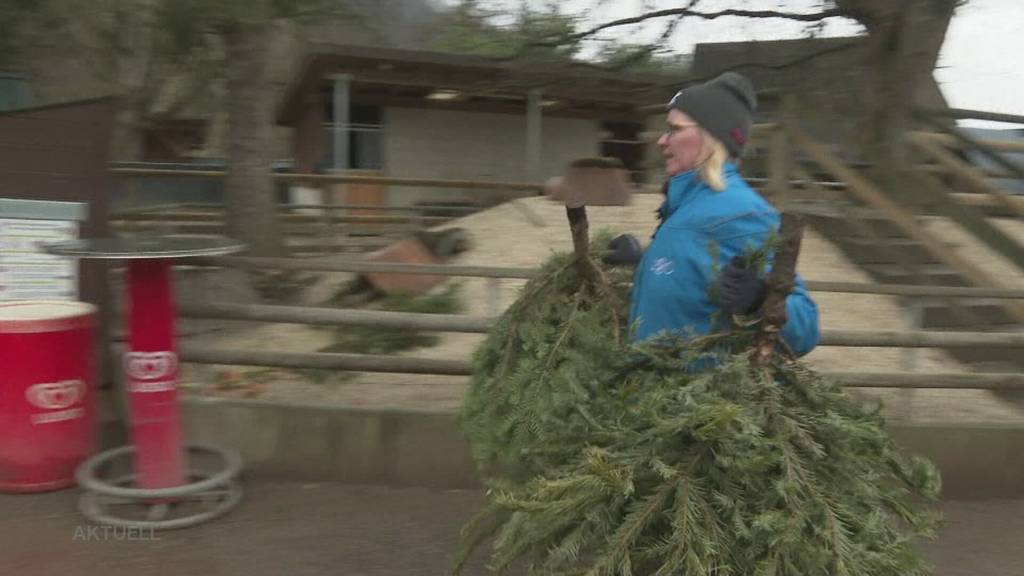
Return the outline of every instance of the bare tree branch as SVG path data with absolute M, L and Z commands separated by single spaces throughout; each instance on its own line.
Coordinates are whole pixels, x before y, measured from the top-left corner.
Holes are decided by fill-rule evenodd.
M 691 0 L 690 4 L 684 7 L 651 11 L 637 16 L 610 21 L 593 27 L 585 31 L 543 42 L 539 42 L 535 45 L 550 47 L 586 38 L 611 28 L 640 23 L 650 20 L 674 16 L 679 17 L 693 17 L 710 20 L 728 16 L 751 18 L 776 18 L 807 22 L 815 22 L 834 17 L 846 17 L 861 21 L 866 15 L 848 8 L 834 8 L 811 13 L 798 13 L 769 10 L 759 10 L 727 9 L 714 12 L 702 12 L 691 9 L 698 0 Z
M 767 64 L 751 62 L 742 62 L 729 66 L 716 69 L 712 72 L 702 76 L 686 78 L 686 83 L 691 84 L 701 83 L 712 79 L 727 71 L 731 71 L 751 69 L 774 70 L 780 70 L 799 65 L 825 55 L 841 52 L 860 46 L 861 42 L 851 41 L 827 47 L 778 64 Z M 654 104 L 640 108 L 646 111 L 664 108 L 664 104 Z
M 610 65 L 591 64 L 591 66 L 597 69 L 608 71 L 620 71 L 644 59 L 652 54 L 666 43 L 676 29 L 679 23 L 683 20 L 683 16 L 678 16 L 671 21 L 662 32 L 657 40 L 642 47 L 636 50 L 620 61 Z M 695 0 L 691 3 L 695 3 L 699 0 Z

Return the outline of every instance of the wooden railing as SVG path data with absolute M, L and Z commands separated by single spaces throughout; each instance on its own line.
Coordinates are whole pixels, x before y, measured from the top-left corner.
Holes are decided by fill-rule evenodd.
M 484 333 L 494 324 L 495 316 L 442 315 L 308 307 L 187 302 L 179 305 L 179 313 L 187 318 L 275 322 L 333 326 L 364 326 L 445 332 Z M 181 347 L 181 358 L 185 362 L 380 372 L 468 375 L 471 369 L 468 359 L 455 360 L 377 355 L 323 353 L 297 353 L 185 346 Z M 493 279 L 527 279 L 536 274 L 536 269 L 387 263 L 358 261 L 319 263 L 273 258 L 205 257 L 188 260 L 188 265 L 324 272 L 381 272 L 474 277 Z M 887 331 L 824 330 L 819 345 L 845 347 L 956 348 L 1016 347 L 1024 350 L 1024 333 Z M 949 388 L 1024 389 L 1024 374 L 968 373 L 921 374 L 900 372 L 896 373 L 828 373 L 846 386 L 920 388 Z M 825 282 L 808 280 L 806 284 L 810 291 L 932 297 L 1013 299 L 1024 299 L 1024 290 Z
M 275 173 L 271 175 L 275 181 L 325 184 L 336 183 L 359 184 L 374 184 L 394 186 L 497 190 L 530 192 L 538 195 L 543 189 L 543 184 L 532 182 L 516 182 L 468 179 L 445 179 L 335 174 L 286 173 Z M 219 170 L 189 170 L 130 168 L 111 168 L 111 174 L 121 177 L 169 177 L 192 178 L 225 178 L 228 172 Z
M 919 286 L 807 281 L 808 290 L 925 298 L 967 299 L 971 298 L 1004 299 L 1013 318 L 1024 323 L 1024 291 L 1001 283 L 969 259 L 950 251 L 943 240 L 921 226 L 914 214 L 856 170 L 846 165 L 793 123 L 756 126 L 760 137 L 770 140 L 767 177 L 762 183 L 767 194 L 784 203 L 796 187 L 823 199 L 842 190 L 884 215 L 908 237 L 920 243 L 928 253 L 970 281 L 972 287 Z M 501 279 L 528 279 L 536 273 L 535 269 L 462 266 L 433 266 L 357 261 L 314 262 L 309 260 L 224 257 L 191 260 L 188 265 L 324 272 L 388 272 L 488 278 L 492 316 L 432 315 L 284 306 L 241 306 L 228 303 L 184 303 L 179 310 L 185 317 L 344 326 L 358 325 L 434 331 L 483 333 L 493 324 Z M 187 362 L 410 373 L 468 374 L 469 361 L 348 354 L 299 353 L 184 347 L 181 358 Z M 1024 347 L 1024 333 L 873 331 L 825 330 L 820 345 L 916 348 Z M 965 142 L 955 131 L 938 134 L 910 134 L 910 141 L 937 164 L 921 169 L 923 174 L 953 173 L 986 195 L 947 193 L 948 202 L 998 208 L 1009 214 L 1024 215 L 1024 200 L 991 189 L 985 173 L 967 165 L 947 151 L 951 142 Z M 975 373 L 922 374 L 906 373 L 833 373 L 836 378 L 848 386 L 923 388 L 1024 388 L 1024 375 Z M 417 206 L 299 205 L 282 208 L 281 221 L 304 227 L 318 222 L 327 233 L 335 234 L 340 223 L 361 226 L 416 221 L 415 215 L 404 219 L 393 215 L 406 211 L 414 215 Z M 388 177 L 335 174 L 274 174 L 275 180 L 322 184 L 341 183 L 439 187 L 502 191 L 533 196 L 543 190 L 540 183 Z M 117 218 L 124 226 L 162 220 L 155 212 L 170 213 L 164 222 L 212 227 L 219 224 L 221 214 L 207 205 L 179 205 L 120 213 Z M 121 177 L 224 177 L 221 171 L 175 171 L 119 168 L 113 172 Z M 989 232 L 990 223 L 973 226 L 1015 262 L 1024 262 L 1015 245 Z M 819 182 L 792 159 L 797 152 L 817 165 L 816 174 L 828 173 L 830 182 Z M 367 208 L 388 212 L 387 216 L 375 214 L 372 221 L 337 213 L 337 210 Z M 995 150 L 1018 150 L 1013 144 L 984 142 Z M 200 217 L 176 211 L 207 210 Z M 315 209 L 317 214 L 299 214 L 295 209 Z M 1015 173 L 1012 166 L 1001 165 L 1002 173 Z
M 914 213 L 903 206 L 865 177 L 842 163 L 823 146 L 815 141 L 805 132 L 794 124 L 787 124 L 782 128 L 794 147 L 801 151 L 836 179 L 846 183 L 846 191 L 885 216 L 908 237 L 916 241 L 933 257 L 956 271 L 974 286 L 994 288 L 1011 288 L 969 259 L 948 249 L 944 241 L 919 223 Z M 1024 303 L 1014 302 L 1007 307 L 1017 321 L 1024 322 Z M 1006 239 L 1007 253 L 1015 253 L 1010 245 L 1017 243 L 1011 239 Z M 986 221 L 985 226 L 991 227 Z

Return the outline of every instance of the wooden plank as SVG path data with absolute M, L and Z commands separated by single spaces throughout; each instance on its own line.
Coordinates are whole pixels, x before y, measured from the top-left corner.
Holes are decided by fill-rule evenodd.
M 225 303 L 186 302 L 180 305 L 181 315 L 189 317 L 338 326 L 355 325 L 452 332 L 485 333 L 496 322 L 496 318 L 462 315 L 411 313 L 365 310 L 351 310 L 311 307 L 265 305 L 240 305 Z M 856 347 L 949 348 L 1024 347 L 1024 333 L 1012 332 L 941 332 L 907 331 L 845 330 L 830 329 L 822 332 L 820 346 Z
M 304 271 L 313 272 L 381 272 L 427 274 L 472 277 L 529 279 L 537 273 L 537 268 L 491 267 L 442 265 L 434 266 L 392 263 L 376 263 L 359 260 L 340 262 L 336 260 L 326 262 L 308 258 L 299 260 L 287 258 L 258 258 L 225 256 L 188 259 L 187 263 L 191 265 Z M 939 286 L 926 286 L 805 280 L 805 284 L 810 291 L 905 296 L 974 298 L 1009 299 L 1024 299 L 1024 289 Z
M 1024 299 L 1024 289 L 1012 289 L 942 286 L 927 286 L 892 284 L 878 284 L 805 280 L 805 285 L 811 292 L 827 292 L 850 293 L 913 297 L 944 297 L 967 298 L 1015 299 Z
M 181 360 L 185 362 L 208 364 L 262 366 L 301 369 L 317 369 L 374 372 L 417 374 L 468 375 L 472 374 L 470 362 L 463 360 L 451 360 L 381 355 L 371 355 L 328 353 L 292 353 L 245 349 L 213 348 L 182 344 L 179 352 Z
M 950 133 L 944 132 L 934 132 L 917 131 L 909 133 L 914 137 L 923 138 L 938 143 L 947 147 L 955 148 L 974 147 L 974 145 L 970 144 Z M 993 150 L 1007 152 L 1017 152 L 1024 153 L 1024 141 L 995 140 L 991 139 L 978 138 L 973 140 L 977 143 Z
M 282 173 L 273 173 L 272 179 L 288 182 L 310 182 L 364 184 L 376 184 L 396 186 L 434 187 L 441 188 L 521 191 L 534 193 L 538 195 L 543 192 L 543 183 L 478 180 L 418 178 L 371 176 L 359 176 L 338 174 Z M 218 170 L 185 170 L 122 168 L 114 168 L 109 171 L 116 176 L 207 178 L 224 178 L 227 172 Z
M 407 235 L 417 230 L 410 224 L 373 225 L 355 224 L 333 230 L 327 235 L 319 228 L 309 224 L 287 224 L 282 227 L 282 231 L 286 237 L 298 237 L 307 238 L 311 236 L 321 236 L 324 242 L 331 243 L 338 239 L 355 238 L 371 236 L 379 237 L 386 236 L 394 237 Z M 156 230 L 169 234 L 226 234 L 226 224 L 219 222 L 180 222 L 176 223 L 132 221 L 115 223 L 113 227 L 118 230 L 131 231 Z
M 1008 191 L 994 184 L 987 178 L 982 175 L 971 165 L 958 158 L 946 149 L 932 141 L 911 134 L 909 139 L 912 144 L 973 187 L 976 191 L 990 195 L 1003 203 L 1005 207 L 1020 217 L 1024 217 L 1024 211 L 1017 199 L 1012 196 Z
M 1024 333 L 1014 332 L 942 332 L 906 331 L 846 330 L 833 329 L 822 331 L 819 345 L 824 346 L 849 347 L 889 347 L 912 348 L 962 348 L 1017 347 L 1024 348 Z
M 1013 373 L 919 373 L 897 372 L 825 372 L 824 375 L 832 378 L 842 385 L 848 387 L 897 388 L 920 389 L 1024 389 L 1024 375 Z
M 1000 179 L 1014 178 L 1011 174 L 1005 170 L 994 168 L 976 166 L 972 166 L 978 173 L 987 178 Z M 950 170 L 942 165 L 934 164 L 918 164 L 915 169 L 930 173 L 949 174 Z
M 920 172 L 910 172 L 909 177 L 917 182 L 924 190 L 909 189 L 908 193 L 917 197 L 917 205 L 932 205 L 939 214 L 952 220 L 997 252 L 1015 264 L 1019 269 L 1024 270 L 1024 246 L 1013 237 L 994 225 L 981 210 L 972 206 L 961 205 L 950 195 L 946 187 L 940 180 L 931 174 Z M 1014 207 L 1014 198 L 1004 197 L 1005 206 Z
M 371 209 L 385 211 L 421 212 L 432 210 L 439 210 L 470 213 L 478 211 L 486 207 L 481 205 L 445 205 L 442 200 L 440 203 L 430 203 L 418 205 L 396 205 L 376 206 L 344 203 L 340 204 L 277 204 L 277 211 L 284 213 L 289 213 L 294 210 L 310 210 L 325 211 Z M 177 208 L 189 210 L 211 210 L 221 212 L 225 209 L 222 204 L 212 203 L 184 203 L 165 205 L 171 208 Z
M 495 318 L 466 315 L 415 313 L 374 310 L 362 310 L 299 306 L 263 305 L 245 305 L 226 303 L 184 302 L 179 304 L 178 311 L 181 317 L 290 323 L 333 326 L 361 326 L 379 328 L 399 328 L 413 330 L 470 333 L 486 333 L 495 322 Z
M 995 209 L 1000 216 L 1010 216 L 1015 215 L 1024 210 L 1024 197 L 1016 196 L 1012 196 L 1005 199 L 994 198 L 986 194 L 964 193 L 950 192 L 949 196 L 959 203 L 970 206 L 983 209 Z M 1006 208 L 1008 204 L 1012 206 L 1008 209 Z
M 930 115 L 947 118 L 964 119 L 977 119 L 1011 123 L 1024 124 L 1024 116 L 1018 115 L 956 108 L 932 109 L 926 109 L 922 108 L 920 111 Z
M 980 153 L 1006 170 L 1016 178 L 1024 178 L 1024 165 L 1007 155 L 1001 154 L 993 147 L 967 133 L 962 129 L 954 127 L 945 127 L 933 119 L 927 119 L 937 127 L 944 130 L 947 134 L 951 135 L 968 148 Z M 1024 140 L 1010 143 L 1022 146 L 1019 151 L 1024 152 Z
M 969 260 L 947 249 L 941 239 L 925 230 L 916 220 L 913 214 L 905 210 L 867 180 L 846 166 L 799 128 L 791 124 L 787 128 L 795 144 L 820 165 L 838 178 L 847 182 L 848 190 L 859 198 L 882 212 L 909 237 L 919 242 L 940 261 L 945 263 L 967 278 L 972 284 L 983 287 L 1007 288 L 1008 287 Z M 1016 320 L 1024 323 L 1024 305 L 1015 302 L 1011 309 Z
M 313 224 L 320 222 L 325 218 L 329 218 L 335 222 L 346 224 L 406 224 L 423 223 L 431 226 L 451 221 L 451 217 L 439 216 L 366 215 L 356 215 L 336 214 L 324 216 L 313 214 L 294 214 L 284 213 L 277 216 L 280 222 L 290 223 Z M 216 212 L 205 211 L 203 212 L 159 212 L 135 213 L 124 215 L 119 214 L 111 218 L 112 222 L 118 223 L 127 221 L 143 223 L 148 222 L 224 222 L 224 211 Z
M 207 257 L 184 260 L 190 263 L 210 266 L 306 271 L 335 272 L 378 272 L 428 274 L 438 274 L 452 276 L 496 278 L 511 278 L 528 279 L 533 277 L 538 270 L 534 268 L 495 267 L 408 264 L 355 260 L 340 262 L 335 260 L 314 262 L 305 259 L 234 257 Z

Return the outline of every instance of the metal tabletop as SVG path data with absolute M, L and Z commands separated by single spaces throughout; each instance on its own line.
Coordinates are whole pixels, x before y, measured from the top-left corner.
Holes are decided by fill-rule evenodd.
M 227 255 L 245 250 L 245 244 L 233 239 L 221 236 L 150 236 L 126 238 L 115 237 L 83 239 L 46 245 L 43 249 L 52 254 L 82 258 L 103 259 L 145 259 Z

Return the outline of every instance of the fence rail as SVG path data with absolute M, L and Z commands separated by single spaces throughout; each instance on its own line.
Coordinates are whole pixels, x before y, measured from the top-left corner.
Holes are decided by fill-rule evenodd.
M 887 285 L 807 280 L 808 289 L 818 292 L 839 292 L 923 298 L 1024 299 L 1024 290 L 1000 286 L 969 261 L 953 254 L 883 194 L 797 128 L 774 126 L 757 126 L 760 131 L 768 130 L 841 181 L 825 185 L 843 188 L 885 213 L 909 236 L 922 242 L 932 254 L 972 279 L 976 287 Z M 269 322 L 298 323 L 329 326 L 358 326 L 446 332 L 485 333 L 497 320 L 492 316 L 442 315 L 303 307 L 186 302 L 178 310 L 184 317 Z M 200 347 L 185 344 L 180 351 L 183 362 L 422 374 L 469 375 L 471 367 L 467 360 L 327 353 L 295 353 Z M 498 279 L 531 279 L 538 271 L 533 268 L 403 264 L 354 260 L 345 262 L 304 259 L 216 257 L 187 260 L 185 265 L 320 272 L 384 272 L 488 278 L 496 286 Z M 820 345 L 845 347 L 956 348 L 1024 347 L 1024 333 L 824 330 Z M 858 373 L 828 373 L 846 386 L 901 388 L 949 388 L 1024 389 L 1024 374 L 968 373 L 923 374 L 902 372 Z M 510 182 L 332 174 L 275 173 L 274 180 L 318 185 L 337 183 L 427 187 L 518 192 L 522 195 L 542 193 L 543 185 L 536 182 Z M 337 214 L 335 210 L 458 210 L 444 205 L 418 206 L 362 206 L 342 203 L 322 205 L 279 205 L 284 221 L 305 222 L 304 218 L 333 226 L 335 222 L 371 223 L 371 220 Z M 223 178 L 227 173 L 219 170 L 188 171 L 155 169 L 115 168 L 110 171 L 120 177 L 176 177 Z M 994 194 L 989 198 L 979 195 L 959 195 L 973 204 L 996 206 L 1012 214 L 1021 211 L 1020 199 Z M 780 164 L 763 183 L 781 191 L 799 185 Z M 152 208 L 121 213 L 122 221 L 147 221 L 158 217 Z M 928 145 L 966 144 L 955 134 L 928 136 Z M 943 154 L 929 170 L 959 173 Z M 218 206 L 189 204 L 160 208 L 164 210 L 212 209 Z M 291 211 L 305 209 L 318 210 L 319 216 L 295 214 Z M 1013 302 L 1014 315 L 1024 318 L 1024 306 Z M 218 213 L 212 210 L 201 217 L 210 223 L 218 218 Z M 173 217 L 180 221 L 195 221 L 194 215 L 184 214 Z M 390 216 L 373 216 L 373 224 L 394 218 Z M 649 192 L 655 189 L 638 187 L 636 192 Z M 978 181 L 976 187 L 989 191 Z M 1006 146 L 992 142 L 993 148 Z M 465 207 L 468 212 L 481 207 Z
M 361 260 L 341 261 L 336 260 L 322 261 L 313 258 L 300 260 L 291 259 L 223 256 L 194 258 L 184 261 L 192 265 L 235 268 L 285 270 L 315 272 L 390 273 L 441 275 L 460 277 L 527 279 L 534 277 L 538 269 L 525 267 L 498 267 L 414 264 L 375 262 Z M 1024 299 L 1024 289 L 967 287 L 900 285 L 806 280 L 805 284 L 810 291 L 902 296 L 996 299 Z
M 974 110 L 955 108 L 927 108 L 920 111 L 934 116 L 957 119 L 975 119 L 1002 122 L 1024 124 L 1024 116 L 1011 114 Z
M 180 307 L 179 313 L 186 317 L 341 326 L 354 325 L 450 332 L 485 333 L 495 324 L 496 318 L 480 316 L 335 309 L 327 308 L 262 305 L 242 305 L 226 303 L 187 303 Z M 914 331 L 840 330 L 822 330 L 820 345 L 843 347 L 962 348 L 1014 347 L 1024 349 L 1024 333 L 1008 332 L 936 332 Z
M 398 186 L 519 191 L 539 193 L 543 191 L 543 184 L 534 182 L 516 182 L 483 180 L 422 178 L 332 174 L 292 173 L 273 173 L 272 178 L 277 181 L 291 182 L 324 183 L 373 184 Z M 189 170 L 134 168 L 110 168 L 110 174 L 122 177 L 171 177 L 194 178 L 225 178 L 228 172 L 221 170 Z

